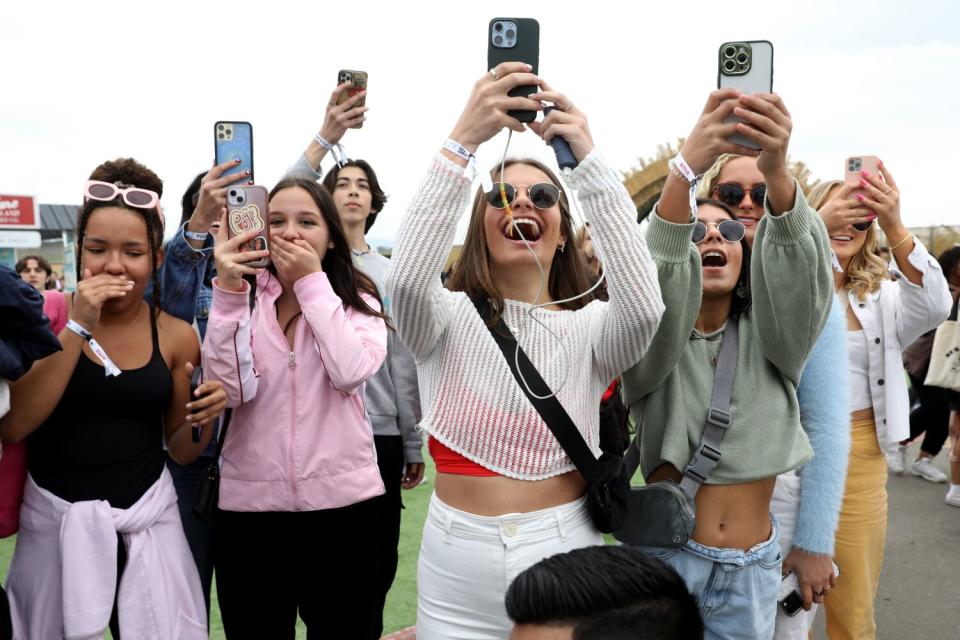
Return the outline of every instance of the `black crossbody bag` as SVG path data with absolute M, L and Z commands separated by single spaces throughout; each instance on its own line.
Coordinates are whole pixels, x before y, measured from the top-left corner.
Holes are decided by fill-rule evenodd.
M 206 468 L 197 485 L 192 508 L 193 513 L 205 524 L 211 528 L 215 525 L 218 500 L 220 476 L 220 459 L 232 413 L 232 408 L 227 408 L 224 413 L 213 460 Z
M 523 371 L 523 376 L 532 391 L 538 396 L 551 396 L 546 399 L 540 399 L 531 394 L 521 379 L 513 356 L 519 344 L 501 317 L 495 326 L 486 325 L 522 390 L 587 482 L 587 504 L 590 515 L 595 525 L 601 532 L 612 533 L 622 526 L 626 518 L 630 492 L 629 477 L 622 457 L 604 452 L 599 459 L 595 458 L 576 426 L 522 349 L 519 349 L 519 363 Z M 486 323 L 489 307 L 485 300 L 472 299 L 481 317 Z

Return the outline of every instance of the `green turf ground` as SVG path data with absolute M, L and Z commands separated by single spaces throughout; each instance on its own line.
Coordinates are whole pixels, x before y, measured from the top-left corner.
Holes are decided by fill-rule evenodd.
M 416 614 L 416 568 L 422 530 L 435 475 L 435 470 L 432 460 L 427 456 L 425 481 L 414 489 L 402 492 L 405 508 L 403 512 L 399 548 L 399 563 L 397 575 L 386 603 L 384 619 L 384 632 L 388 633 L 414 625 Z M 5 583 L 7 570 L 15 546 L 15 537 L 0 540 L 0 575 Z M 214 587 L 210 626 L 210 638 L 223 639 L 224 635 Z M 306 638 L 305 627 L 299 622 L 297 638 Z

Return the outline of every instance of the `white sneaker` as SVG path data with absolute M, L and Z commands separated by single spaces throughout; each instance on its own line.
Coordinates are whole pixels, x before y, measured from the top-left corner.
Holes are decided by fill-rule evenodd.
M 931 482 L 938 483 L 943 483 L 948 481 L 947 476 L 933 464 L 933 459 L 930 457 L 922 457 L 911 464 L 911 473 Z
M 891 444 L 886 451 L 886 457 L 890 473 L 897 474 L 903 474 L 906 466 L 906 446 L 898 444 Z
M 944 502 L 948 505 L 960 508 L 960 485 L 952 485 L 950 489 L 946 495 Z

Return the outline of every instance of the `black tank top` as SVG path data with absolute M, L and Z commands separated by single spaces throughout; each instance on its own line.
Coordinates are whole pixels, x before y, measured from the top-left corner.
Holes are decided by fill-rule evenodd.
M 62 397 L 51 416 L 28 439 L 28 469 L 39 486 L 70 502 L 99 499 L 108 501 L 114 508 L 128 509 L 159 479 L 164 465 L 162 443 L 164 420 L 173 392 L 173 379 L 159 348 L 155 314 L 151 309 L 152 356 L 144 367 L 124 371 L 117 377 L 105 377 L 104 368 L 82 352 Z

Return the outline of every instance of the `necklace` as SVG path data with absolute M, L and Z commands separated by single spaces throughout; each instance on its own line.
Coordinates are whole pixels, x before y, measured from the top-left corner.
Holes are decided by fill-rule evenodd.
M 138 310 L 137 314 L 134 319 L 126 323 L 120 324 L 108 324 L 102 321 L 102 320 L 97 324 L 105 329 L 110 330 L 120 328 L 125 328 L 134 325 L 139 319 L 141 317 L 144 306 L 148 306 L 141 300 Z

